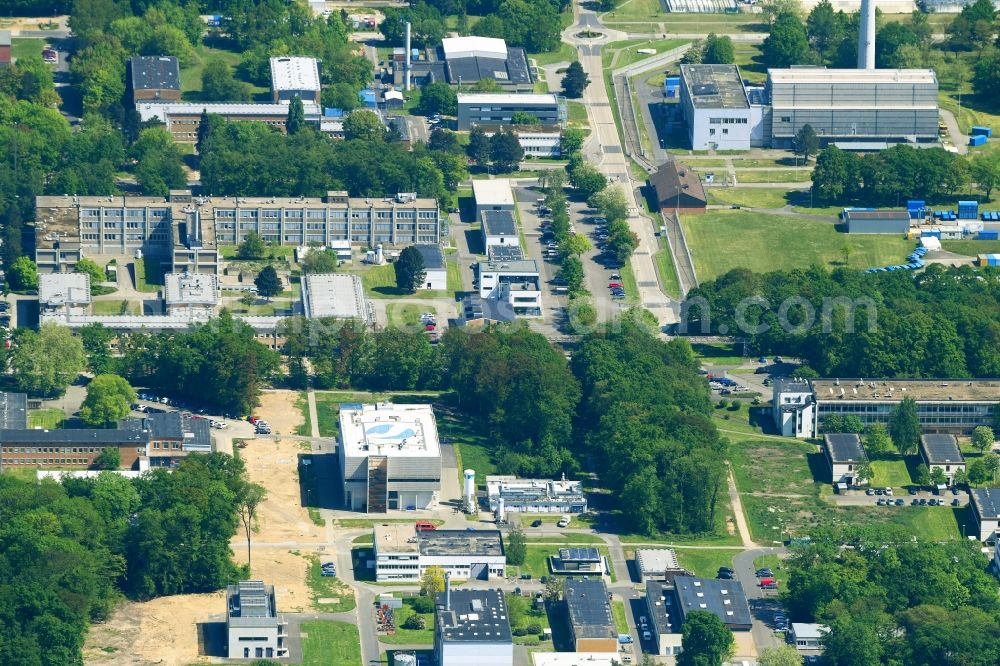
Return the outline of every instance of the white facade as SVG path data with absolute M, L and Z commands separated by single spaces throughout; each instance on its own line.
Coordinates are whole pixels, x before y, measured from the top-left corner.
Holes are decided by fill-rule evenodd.
M 440 666 L 513 666 L 513 642 L 492 642 L 478 641 L 467 643 L 445 642 L 441 644 L 440 657 Z
M 427 268 L 425 271 L 425 278 L 421 289 L 432 290 L 438 290 L 442 291 L 447 290 L 447 268 L 434 268 L 436 269 Z
M 197 273 L 169 273 L 164 276 L 164 297 L 167 313 L 173 315 L 187 313 L 192 315 L 203 314 L 207 316 L 213 314 L 219 299 L 219 286 L 217 276 L 213 275 Z
M 556 652 L 552 653 L 542 652 L 535 652 L 531 654 L 533 666 L 615 666 L 621 664 L 621 658 L 618 654 L 589 652 Z
M 457 127 L 459 131 L 466 131 L 477 125 L 511 125 L 514 114 L 520 112 L 530 113 L 537 118 L 540 124 L 565 126 L 567 120 L 566 99 L 554 94 L 512 93 L 497 93 L 495 94 L 458 94 Z
M 408 581 L 417 583 L 428 568 L 434 566 L 442 568 L 454 580 L 485 580 L 504 577 L 506 562 L 499 531 L 487 531 L 434 530 L 429 532 L 417 532 L 413 523 L 394 523 L 374 526 L 373 543 L 376 565 L 376 582 Z
M 561 156 L 561 133 L 555 132 L 521 132 L 514 130 L 517 136 L 520 144 L 526 155 L 538 158 L 556 158 Z
M 481 262 L 477 264 L 477 274 L 479 281 L 480 297 L 496 300 L 512 308 L 515 315 L 526 316 L 542 316 L 542 293 L 538 267 L 534 260 L 507 261 L 497 261 Z
M 506 60 L 509 54 L 504 39 L 475 36 L 446 38 L 442 39 L 441 44 L 446 60 L 463 58 L 478 57 Z
M 341 465 L 345 504 L 350 510 L 383 513 L 388 510 L 433 508 L 441 485 L 441 456 L 434 414 L 431 405 L 397 405 L 382 403 L 374 405 L 342 404 L 340 412 L 340 444 L 338 451 Z
M 777 379 L 773 383 L 772 413 L 775 424 L 782 436 L 802 438 L 811 438 L 816 436 L 815 417 L 815 403 L 812 390 L 807 381 L 799 380 L 785 380 Z
M 752 147 L 763 146 L 766 140 L 765 115 L 763 105 L 751 103 L 737 67 L 733 65 L 681 65 L 680 107 L 687 126 L 692 148 L 696 150 L 748 150 Z
M 810 623 L 792 623 L 791 628 L 791 638 L 793 643 L 798 650 L 822 650 L 822 638 L 829 632 L 829 625 Z
M 587 500 L 580 481 L 532 479 L 521 479 L 514 476 L 500 475 L 486 476 L 487 494 L 490 511 L 498 512 L 502 505 L 505 512 L 579 514 L 587 511 Z

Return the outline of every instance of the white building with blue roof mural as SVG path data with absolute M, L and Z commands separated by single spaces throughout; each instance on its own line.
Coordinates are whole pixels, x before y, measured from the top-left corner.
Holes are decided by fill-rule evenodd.
M 441 489 L 441 454 L 434 413 L 431 405 L 378 403 L 374 404 L 342 404 L 340 410 L 340 438 L 338 452 L 343 482 L 343 504 L 351 510 L 372 513 L 383 513 L 390 510 L 432 509 Z

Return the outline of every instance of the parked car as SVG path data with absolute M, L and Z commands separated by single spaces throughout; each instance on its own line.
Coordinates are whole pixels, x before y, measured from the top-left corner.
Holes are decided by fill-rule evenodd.
M 952 506 L 958 506 L 960 505 L 960 501 L 958 498 L 954 498 L 951 503 Z
M 895 505 L 898 506 L 903 506 L 905 503 L 903 499 L 901 498 L 899 498 L 895 500 Z
M 535 519 L 537 520 L 532 521 L 531 526 L 532 527 L 536 528 L 541 526 L 543 522 L 539 519 Z
M 563 516 L 557 523 L 558 528 L 563 528 L 568 527 L 571 519 L 567 516 Z
M 778 583 L 775 579 L 771 578 L 762 578 L 759 584 L 762 589 L 778 589 Z
M 756 571 L 756 577 L 761 578 L 766 578 L 773 577 L 773 571 L 769 568 L 761 568 Z
M 650 632 L 645 630 L 642 634 L 642 636 L 643 640 L 647 641 L 651 641 L 652 640 L 652 636 Z
M 883 498 L 881 498 L 877 500 L 877 505 L 880 506 L 885 506 L 886 504 L 886 500 Z
M 875 490 L 871 488 L 867 488 L 865 491 L 865 494 L 869 496 L 873 496 L 875 494 Z

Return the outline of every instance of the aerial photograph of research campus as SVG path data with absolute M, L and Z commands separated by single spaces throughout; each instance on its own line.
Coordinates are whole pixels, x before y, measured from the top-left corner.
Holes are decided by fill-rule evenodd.
M 1000 136 L 1000 0 L 0 0 L 0 666 L 724 666 L 1000 666 Z

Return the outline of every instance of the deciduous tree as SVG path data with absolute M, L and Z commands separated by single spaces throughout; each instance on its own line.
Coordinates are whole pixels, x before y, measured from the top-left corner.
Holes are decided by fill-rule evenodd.
M 445 574 L 444 569 L 439 566 L 431 566 L 426 568 L 424 573 L 421 577 L 420 589 L 421 593 L 432 597 L 437 594 L 443 592 L 445 588 Z
M 121 466 L 121 457 L 120 450 L 117 446 L 109 445 L 103 447 L 94 461 L 94 465 L 97 469 L 106 470 L 118 470 Z
M 299 133 L 305 126 L 305 120 L 304 107 L 301 98 L 296 95 L 289 102 L 286 124 L 286 130 L 289 135 L 294 135 Z M 347 123 L 345 120 L 345 137 L 347 134 Z M 353 124 L 352 131 L 354 131 Z
M 562 81 L 562 86 L 564 95 L 569 98 L 576 99 L 582 97 L 584 91 L 590 82 L 587 75 L 579 61 L 574 61 L 569 65 Z
M 120 420 L 127 417 L 136 398 L 136 394 L 129 383 L 122 377 L 110 374 L 95 376 L 88 385 L 86 395 L 80 410 L 80 417 L 87 424 L 94 427 L 112 427 Z
M 240 259 L 259 259 L 264 257 L 266 252 L 266 246 L 261 236 L 255 231 L 248 231 L 242 242 L 238 245 L 236 256 Z
M 441 81 L 435 81 L 426 85 L 421 92 L 420 105 L 421 112 L 425 115 L 430 115 L 436 113 L 447 115 L 455 115 L 457 111 L 457 93 L 448 83 Z
M 19 390 L 33 395 L 49 397 L 62 394 L 86 366 L 86 361 L 81 340 L 68 328 L 52 323 L 42 323 L 37 332 L 27 329 L 19 329 L 15 337 L 11 358 L 12 375 Z
M 802 156 L 804 161 L 808 162 L 809 158 L 819 150 L 819 138 L 812 126 L 806 123 L 797 133 L 793 141 L 793 149 L 796 154 Z
M 982 453 L 987 449 L 992 447 L 995 441 L 994 430 L 988 426 L 979 426 L 974 429 L 971 442 L 973 446 Z
M 906 397 L 893 409 L 888 427 L 888 431 L 897 450 L 904 455 L 908 455 L 916 451 L 920 440 L 921 429 L 915 400 L 910 397 Z
M 382 122 L 376 114 L 368 110 L 354 110 L 344 121 L 344 131 L 345 139 L 369 141 L 385 139 L 386 129 Z
M 695 610 L 685 615 L 682 631 L 682 653 L 677 659 L 678 666 L 718 666 L 731 657 L 735 649 L 735 640 L 731 632 L 714 613 Z
M 519 523 L 515 522 L 514 526 L 507 535 L 504 551 L 507 557 L 507 563 L 516 566 L 524 564 L 527 553 L 527 548 L 525 534 Z

